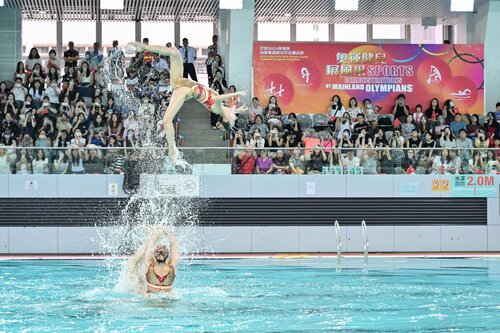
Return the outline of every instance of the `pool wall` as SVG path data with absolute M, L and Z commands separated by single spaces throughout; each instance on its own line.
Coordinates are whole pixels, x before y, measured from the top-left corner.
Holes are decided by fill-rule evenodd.
M 433 190 L 434 176 L 243 176 L 202 176 L 170 177 L 169 181 L 180 189 L 186 180 L 195 180 L 195 193 L 191 195 L 218 200 L 229 198 L 267 198 L 271 201 L 302 198 L 309 201 L 332 199 L 360 202 L 359 209 L 352 211 L 359 216 L 364 216 L 364 211 L 376 211 L 377 206 L 362 206 L 370 199 L 375 198 L 385 203 L 378 215 L 366 220 L 368 226 L 369 248 L 371 252 L 423 252 L 500 251 L 500 214 L 498 192 L 499 176 L 495 176 L 496 197 L 460 199 L 454 191 Z M 0 205 L 5 213 L 0 218 L 0 254 L 38 254 L 101 253 L 100 241 L 113 233 L 113 226 L 93 227 L 94 221 L 85 222 L 67 202 L 77 202 L 79 206 L 93 209 L 107 200 L 126 201 L 128 196 L 120 189 L 123 179 L 121 175 L 25 175 L 0 175 Z M 206 223 L 193 229 L 199 242 L 195 247 L 202 253 L 336 252 L 334 220 L 339 219 L 343 252 L 359 252 L 363 249 L 361 229 L 356 218 L 337 218 L 339 214 L 332 213 L 328 218 L 328 224 L 316 222 L 314 217 L 296 224 L 276 223 L 271 216 L 259 226 L 251 221 L 227 223 Z M 402 199 L 415 204 L 417 210 L 426 208 L 419 207 L 421 200 L 434 200 L 437 217 L 462 199 L 475 207 L 482 207 L 480 212 L 469 214 L 465 211 L 456 217 L 457 223 L 412 219 L 414 212 L 401 213 L 400 219 L 394 220 L 394 204 Z M 151 184 L 163 184 L 155 177 L 146 178 L 142 180 Z M 190 194 L 177 190 L 178 197 Z M 56 215 L 60 220 L 56 223 L 50 222 Z M 445 177 L 449 182 L 450 176 L 437 176 L 440 180 Z M 384 223 L 384 216 L 392 219 Z M 324 210 L 322 218 L 328 213 Z

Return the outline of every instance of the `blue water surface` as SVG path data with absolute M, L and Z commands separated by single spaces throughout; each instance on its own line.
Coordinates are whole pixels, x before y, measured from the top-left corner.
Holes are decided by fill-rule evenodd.
M 500 332 L 500 260 L 483 258 L 459 259 L 370 258 L 366 270 L 362 258 L 344 258 L 339 269 L 335 258 L 296 259 L 193 260 L 180 263 L 174 294 L 169 297 L 145 297 L 129 293 L 115 287 L 120 271 L 111 269 L 101 260 L 44 260 L 0 261 L 0 332 L 231 332 Z

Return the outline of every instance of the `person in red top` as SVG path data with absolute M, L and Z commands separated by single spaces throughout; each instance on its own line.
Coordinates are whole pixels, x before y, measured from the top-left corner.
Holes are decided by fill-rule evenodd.
M 240 91 L 233 93 L 219 95 L 217 92 L 195 81 L 183 78 L 184 67 L 182 57 L 178 49 L 170 47 L 156 47 L 136 42 L 130 43 L 139 52 L 145 51 L 159 54 L 170 57 L 171 66 L 170 69 L 170 82 L 172 83 L 173 91 L 169 105 L 164 115 L 163 121 L 166 134 L 166 138 L 169 148 L 169 158 L 173 164 L 177 164 L 177 159 L 178 151 L 175 145 L 175 132 L 173 124 L 173 120 L 176 115 L 186 100 L 193 98 L 201 103 L 211 112 L 222 115 L 224 122 L 229 123 L 232 127 L 236 119 L 235 113 L 243 112 L 248 110 L 245 104 L 235 109 L 224 106 L 223 102 L 236 96 L 246 96 L 246 91 Z
M 240 174 L 253 174 L 254 172 L 255 166 L 257 159 L 257 154 L 250 144 L 247 144 L 246 147 L 247 149 L 241 152 L 238 156 L 240 160 Z

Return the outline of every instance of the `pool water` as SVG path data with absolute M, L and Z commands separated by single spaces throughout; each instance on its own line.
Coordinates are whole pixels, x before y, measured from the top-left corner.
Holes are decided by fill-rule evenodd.
M 180 265 L 173 295 L 169 298 L 155 296 L 146 298 L 125 292 L 114 286 L 118 272 L 111 273 L 102 260 L 83 261 L 78 260 L 0 261 L 0 332 L 284 332 L 500 332 L 500 260 L 483 258 L 459 259 L 370 258 L 366 270 L 361 258 L 344 258 L 339 269 L 335 258 L 303 259 L 260 259 L 194 260 Z

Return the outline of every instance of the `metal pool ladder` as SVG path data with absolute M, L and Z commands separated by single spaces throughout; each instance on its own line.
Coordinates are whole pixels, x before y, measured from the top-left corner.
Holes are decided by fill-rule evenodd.
M 361 227 L 362 231 L 363 245 L 364 258 L 365 264 L 366 267 L 368 260 L 368 253 L 369 245 L 367 229 L 365 220 L 362 220 Z
M 336 242 L 337 261 L 338 268 L 340 267 L 341 257 L 342 247 L 341 238 L 340 227 L 337 219 L 336 221 L 335 219 Z

